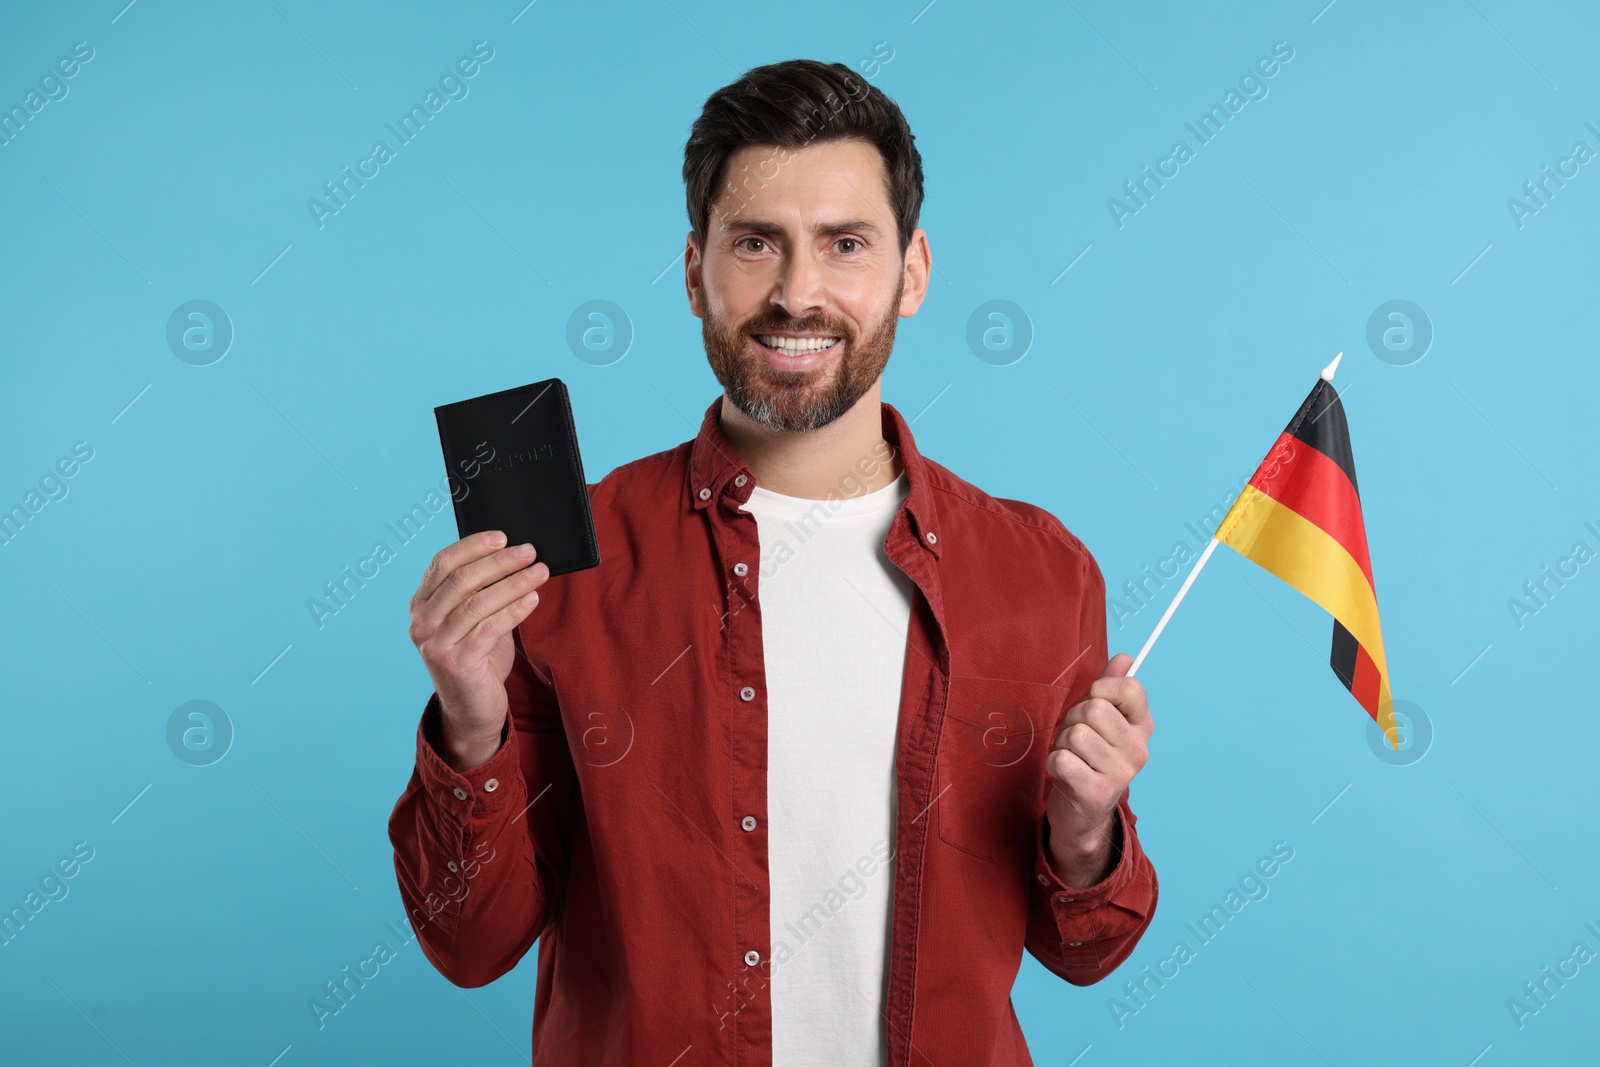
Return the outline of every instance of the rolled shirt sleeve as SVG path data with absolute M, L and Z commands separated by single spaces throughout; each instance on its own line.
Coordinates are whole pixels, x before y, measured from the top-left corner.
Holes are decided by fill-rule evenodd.
M 1120 847 L 1113 869 L 1098 883 L 1079 889 L 1066 884 L 1050 864 L 1048 849 L 1049 823 L 1046 817 L 1036 845 L 1026 947 L 1047 969 L 1073 984 L 1082 986 L 1097 983 L 1126 959 L 1153 918 L 1159 889 L 1154 868 L 1141 846 L 1135 829 L 1137 818 L 1130 809 L 1126 790 L 1117 804 L 1113 851 Z
M 512 969 L 554 917 L 565 871 L 567 799 L 575 792 L 569 753 L 552 691 L 529 666 L 519 642 L 517 660 L 506 683 L 510 708 L 499 749 L 484 763 L 464 773 L 455 771 L 441 756 L 441 715 L 437 692 L 430 696 L 417 727 L 414 771 L 388 822 L 399 892 L 425 955 L 444 976 L 458 986 L 482 986 Z

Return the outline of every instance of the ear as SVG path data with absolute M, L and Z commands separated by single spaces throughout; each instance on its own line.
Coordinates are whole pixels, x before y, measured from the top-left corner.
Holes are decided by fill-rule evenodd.
M 704 294 L 702 282 L 702 269 L 700 251 L 692 229 L 686 237 L 685 266 L 685 282 L 691 313 L 697 317 L 704 318 Z
M 902 317 L 910 317 L 916 313 L 927 293 L 931 271 L 931 254 L 924 229 L 919 227 L 914 231 L 907 248 L 903 265 L 904 283 L 898 314 Z

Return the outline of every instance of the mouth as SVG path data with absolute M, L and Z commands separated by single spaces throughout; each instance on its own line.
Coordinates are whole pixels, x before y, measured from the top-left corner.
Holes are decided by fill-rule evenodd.
M 836 336 L 809 336 L 801 337 L 771 334 L 752 335 L 757 343 L 768 350 L 784 356 L 797 357 L 811 355 L 828 351 L 842 339 Z

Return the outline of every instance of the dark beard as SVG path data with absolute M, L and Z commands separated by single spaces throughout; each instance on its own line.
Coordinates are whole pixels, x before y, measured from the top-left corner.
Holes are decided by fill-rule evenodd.
M 756 319 L 737 332 L 732 329 L 708 312 L 702 319 L 702 334 L 710 366 L 730 401 L 752 421 L 776 431 L 801 432 L 826 426 L 850 410 L 881 376 L 892 350 L 904 280 L 903 272 L 886 314 L 866 338 L 857 338 L 841 327 L 820 319 L 794 321 L 769 317 Z M 810 371 L 788 372 L 771 370 L 757 357 L 748 360 L 743 353 L 744 342 L 755 334 L 784 333 L 816 333 L 839 336 L 843 351 L 833 364 Z

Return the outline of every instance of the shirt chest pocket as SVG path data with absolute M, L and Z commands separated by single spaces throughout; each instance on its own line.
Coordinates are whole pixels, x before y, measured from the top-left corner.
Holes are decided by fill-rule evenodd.
M 1031 860 L 1042 825 L 1046 791 L 1045 759 L 1053 744 L 1056 721 L 1064 711 L 1065 689 L 1043 683 L 952 674 L 938 749 L 934 807 L 939 836 L 945 843 L 971 855 L 999 864 Z

